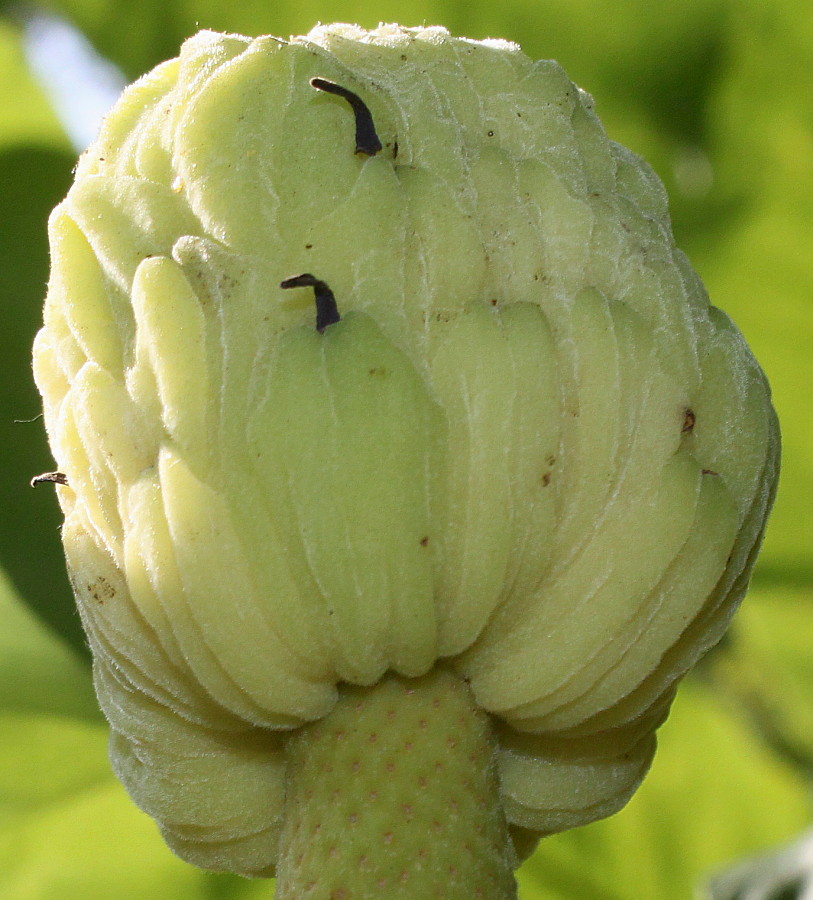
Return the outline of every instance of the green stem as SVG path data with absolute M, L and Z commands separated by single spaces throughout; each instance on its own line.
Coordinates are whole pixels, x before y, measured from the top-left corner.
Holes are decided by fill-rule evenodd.
M 488 718 L 477 706 L 466 683 L 447 669 L 437 668 L 419 679 L 388 676 L 370 688 L 343 686 L 336 708 L 327 717 L 292 734 L 287 749 L 286 816 L 277 871 L 277 900 L 434 900 L 510 900 L 517 897 L 513 871 L 516 859 L 501 807 L 495 761 L 495 741 Z

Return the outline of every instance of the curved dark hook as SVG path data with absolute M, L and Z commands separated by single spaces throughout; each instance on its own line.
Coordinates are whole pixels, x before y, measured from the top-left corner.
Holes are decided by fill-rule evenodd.
M 369 109 L 360 97 L 352 91 L 324 78 L 315 77 L 310 79 L 310 85 L 318 90 L 340 96 L 349 103 L 354 113 L 356 128 L 356 153 L 360 153 L 370 156 L 374 156 L 383 148 L 375 129 L 372 115 Z
M 304 273 L 299 275 L 287 278 L 280 283 L 280 288 L 287 289 L 299 287 L 312 287 L 314 291 L 316 310 L 316 329 L 320 334 L 330 325 L 341 321 L 334 295 L 326 283 L 316 278 L 312 274 Z

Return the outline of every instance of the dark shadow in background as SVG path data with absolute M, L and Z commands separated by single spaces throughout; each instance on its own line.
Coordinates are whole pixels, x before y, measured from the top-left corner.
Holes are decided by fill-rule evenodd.
M 71 183 L 75 156 L 70 151 L 38 146 L 18 146 L 0 152 L 0 195 L 4 209 L 0 230 L 0 440 L 2 444 L 2 470 L 0 480 L 0 562 L 27 603 L 72 646 L 88 654 L 66 574 L 59 533 L 61 514 L 51 484 L 32 489 L 29 485 L 31 476 L 55 468 L 47 445 L 42 418 L 24 422 L 37 416 L 42 406 L 31 375 L 31 343 L 42 322 L 42 307 L 48 276 L 49 261 L 46 225 L 51 209 L 64 197 Z

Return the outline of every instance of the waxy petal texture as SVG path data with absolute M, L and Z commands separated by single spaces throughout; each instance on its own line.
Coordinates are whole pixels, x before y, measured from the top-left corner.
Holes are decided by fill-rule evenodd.
M 94 652 L 98 693 L 113 730 L 111 751 L 116 771 L 177 852 L 199 865 L 249 874 L 272 873 L 284 813 L 284 735 L 332 710 L 340 682 L 371 686 L 386 674 L 421 677 L 440 660 L 465 678 L 500 738 L 497 765 L 508 822 L 543 833 L 583 824 L 619 809 L 642 780 L 679 678 L 720 636 L 745 590 L 774 492 L 780 442 L 767 384 L 737 329 L 709 301 L 697 276 L 673 242 L 663 187 L 642 160 L 607 139 L 588 97 L 551 61 L 533 62 L 511 43 L 451 38 L 443 29 L 331 25 L 288 41 L 201 32 L 180 53 L 129 88 L 78 165 L 75 184 L 50 219 L 53 270 L 34 362 L 54 456 L 69 485 L 57 488 L 65 514 L 64 541 L 77 601 Z M 317 332 L 311 289 L 282 290 L 282 280 L 312 271 L 335 295 L 341 320 Z M 354 112 L 344 96 L 311 87 L 312 77 L 340 85 L 367 105 L 382 147 L 372 155 L 357 151 Z

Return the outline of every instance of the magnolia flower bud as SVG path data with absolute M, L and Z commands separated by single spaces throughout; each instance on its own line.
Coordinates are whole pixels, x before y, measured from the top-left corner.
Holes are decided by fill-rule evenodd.
M 204 33 L 127 90 L 78 166 L 75 183 L 49 223 L 54 266 L 34 362 L 53 452 L 68 485 L 59 487 L 69 571 L 93 653 L 98 696 L 112 727 L 112 764 L 138 804 L 156 818 L 170 847 L 200 866 L 269 875 L 285 851 L 292 813 L 293 752 L 320 723 L 351 714 L 353 697 L 431 683 L 477 723 L 468 755 L 495 767 L 494 833 L 513 835 L 520 856 L 534 844 L 525 838 L 577 826 L 618 810 L 638 787 L 680 677 L 717 640 L 744 592 L 774 492 L 779 437 L 765 379 L 734 325 L 709 303 L 698 278 L 673 243 L 663 187 L 642 161 L 607 138 L 586 95 L 551 61 L 532 62 L 511 43 L 454 39 L 443 29 L 330 25 L 289 41 Z M 434 696 L 414 721 L 433 733 Z M 362 761 L 350 754 L 345 787 Z M 330 733 L 339 742 L 354 730 L 344 725 Z

